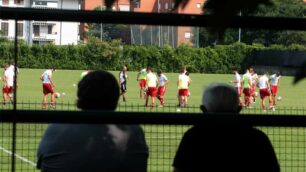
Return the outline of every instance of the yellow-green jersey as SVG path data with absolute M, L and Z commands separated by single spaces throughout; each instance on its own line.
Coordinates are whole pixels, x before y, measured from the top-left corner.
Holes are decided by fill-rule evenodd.
M 147 76 L 147 72 L 146 69 L 141 69 L 143 70 L 140 70 L 139 74 L 139 78 L 137 79 L 141 80 L 145 80 Z
M 243 88 L 249 88 L 252 86 L 250 85 L 251 75 L 247 73 L 243 75 L 242 81 L 243 83 L 242 82 Z
M 188 89 L 190 81 L 190 80 L 189 76 L 188 76 L 184 74 L 180 74 L 178 78 L 178 89 Z

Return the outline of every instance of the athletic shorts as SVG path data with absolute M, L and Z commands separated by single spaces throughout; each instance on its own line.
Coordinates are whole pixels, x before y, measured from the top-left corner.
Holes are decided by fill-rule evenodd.
M 53 94 L 54 92 L 54 91 L 51 84 L 49 83 L 43 83 L 43 94 L 46 95 L 50 93 Z
M 272 85 L 271 93 L 274 95 L 276 95 L 278 91 L 278 86 L 276 86 Z
M 250 88 L 244 88 L 243 90 L 243 94 L 246 96 L 251 96 Z
M 235 87 L 236 90 L 239 96 L 241 96 L 242 92 L 242 87 Z
M 178 94 L 180 96 L 188 96 L 189 91 L 187 90 L 189 89 L 179 89 Z
M 256 89 L 255 84 L 252 84 L 251 86 L 250 93 L 252 97 L 255 93 L 255 87 Z
M 122 93 L 125 93 L 127 89 L 126 84 L 126 82 L 122 82 L 124 83 L 121 83 L 120 88 Z
M 261 99 L 264 99 L 265 97 L 270 96 L 270 90 L 267 88 L 263 88 L 265 89 L 260 89 L 260 95 Z
M 140 89 L 141 88 L 145 88 L 146 84 L 146 80 L 145 79 L 141 79 L 139 82 Z
M 156 97 L 157 95 L 157 88 L 155 87 L 148 87 L 147 91 L 147 95 L 152 97 Z
M 159 89 L 158 90 L 157 95 L 160 96 L 164 96 L 166 89 L 166 87 L 165 86 L 161 86 L 157 88 Z
M 3 89 L 3 93 L 13 93 L 14 89 L 13 86 L 4 86 Z

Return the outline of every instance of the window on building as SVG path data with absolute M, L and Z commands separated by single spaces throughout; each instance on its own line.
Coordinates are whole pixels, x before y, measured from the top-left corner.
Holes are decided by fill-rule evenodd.
M 166 10 L 170 7 L 168 7 L 168 3 L 165 3 L 165 8 Z
M 47 2 L 45 1 L 35 1 L 35 5 L 42 5 L 47 6 Z
M 119 5 L 119 11 L 130 11 L 130 6 L 128 5 Z
M 8 34 L 9 24 L 5 22 L 2 22 L 1 25 L 1 31 L 2 35 L 7 36 L 8 36 Z
M 33 29 L 34 36 L 39 36 L 40 34 L 40 26 L 39 25 L 35 25 L 34 24 Z
M 52 34 L 52 25 L 48 25 L 48 34 Z
M 132 1 L 134 8 L 140 8 L 141 3 L 140 0 L 132 0 Z
M 185 31 L 185 36 L 184 34 L 185 39 L 190 39 L 191 37 L 191 33 L 187 31 L 186 33 Z
M 24 0 L 14 0 L 14 4 L 23 5 L 24 4 Z
M 202 4 L 201 6 L 201 3 L 197 3 L 196 6 L 197 8 L 201 8 Z
M 9 0 L 2 0 L 2 5 L 9 5 Z
M 19 37 L 23 37 L 23 23 L 18 23 L 17 26 L 17 36 Z

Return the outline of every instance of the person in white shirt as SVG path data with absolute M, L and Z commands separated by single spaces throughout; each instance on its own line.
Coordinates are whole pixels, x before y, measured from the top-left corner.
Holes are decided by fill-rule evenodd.
M 126 98 L 125 96 L 127 89 L 127 78 L 128 80 L 127 71 L 127 66 L 123 66 L 121 71 L 119 73 L 119 84 L 121 92 L 122 98 L 123 98 L 123 102 L 126 102 Z
M 258 78 L 259 80 L 257 73 L 256 74 L 253 67 L 250 67 L 249 70 L 251 77 L 251 90 L 250 90 L 252 102 L 255 103 L 256 101 L 256 93 L 255 95 L 256 91 L 256 86 L 258 83 Z
M 280 83 L 280 79 L 281 77 L 280 72 L 276 72 L 276 73 L 270 76 L 271 82 L 270 81 L 271 85 L 271 90 L 272 96 L 273 106 L 276 106 L 276 97 Z
M 14 80 L 15 74 L 13 70 L 7 66 L 6 65 L 3 77 L 4 84 L 3 89 L 3 105 L 7 105 L 6 104 L 7 97 L 9 97 L 11 103 L 13 103 L 13 98 L 14 84 Z
M 164 105 L 164 95 L 166 91 L 166 87 L 168 83 L 168 78 L 163 74 L 161 70 L 158 70 L 157 74 L 158 76 L 158 84 L 159 82 L 158 86 L 157 97 L 159 99 L 160 103 L 160 107 L 163 107 Z
M 47 97 L 50 92 L 51 95 L 51 108 L 55 108 L 55 93 L 53 88 L 55 87 L 55 86 L 51 78 L 52 78 L 52 74 L 55 70 L 55 68 L 52 68 L 45 71 L 44 72 L 41 76 L 40 79 L 42 81 L 43 87 L 43 109 L 46 109 L 47 101 Z
M 269 101 L 270 109 L 274 111 L 275 109 L 272 104 L 272 100 L 270 90 L 270 85 L 268 76 L 268 72 L 265 72 L 259 79 L 258 84 L 260 91 L 261 103 L 262 109 L 265 113 L 266 109 L 265 102 L 265 98 L 268 97 L 269 99 Z
M 142 96 L 145 97 L 145 92 L 146 82 L 146 78 L 147 72 L 146 68 L 144 68 L 140 70 L 137 75 L 137 81 L 139 81 L 140 90 L 139 93 L 139 97 L 142 98 Z
M 151 96 L 152 103 L 151 110 L 155 109 L 154 108 L 155 100 L 156 95 L 157 97 L 157 90 L 158 80 L 155 74 L 153 73 L 151 68 L 149 67 L 147 67 L 146 84 L 147 90 L 146 97 L 146 101 L 145 105 L 147 108 L 148 104 L 149 96 Z
M 191 81 L 189 77 L 189 76 L 186 75 L 186 69 L 184 66 L 181 70 L 181 74 L 179 75 L 177 83 L 178 89 L 179 106 L 183 107 L 187 107 L 188 101 L 188 96 L 189 90 L 188 90 L 191 83 Z
M 242 80 L 240 74 L 238 73 L 238 69 L 236 68 L 233 69 L 233 74 L 235 75 L 234 78 L 234 80 L 231 80 L 230 83 L 233 83 L 236 90 L 238 94 L 239 98 L 239 105 L 242 106 L 242 99 L 241 101 L 242 89 L 241 84 Z

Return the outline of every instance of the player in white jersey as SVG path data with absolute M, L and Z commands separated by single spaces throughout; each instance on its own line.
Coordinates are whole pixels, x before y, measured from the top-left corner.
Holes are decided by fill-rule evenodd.
M 121 92 L 122 98 L 123 98 L 123 102 L 127 101 L 126 100 L 125 93 L 126 95 L 127 87 L 127 78 L 128 80 L 127 71 L 127 66 L 123 66 L 121 71 L 119 73 L 119 84 Z
M 235 68 L 233 69 L 234 79 L 235 80 L 231 80 L 230 83 L 233 83 L 236 90 L 239 96 L 239 105 L 242 106 L 241 96 L 242 94 L 242 89 L 241 85 L 242 81 L 240 74 L 239 75 L 238 70 L 239 69 Z
M 256 74 L 253 67 L 250 67 L 249 70 L 251 77 L 251 88 L 250 92 L 252 101 L 254 104 L 256 101 L 256 93 L 255 95 L 256 90 L 256 86 L 258 83 L 258 78 L 259 80 L 257 73 Z
M 146 97 L 146 101 L 145 105 L 147 108 L 148 104 L 149 96 L 151 96 L 152 103 L 151 110 L 155 109 L 154 108 L 155 100 L 156 95 L 157 97 L 157 90 L 158 80 L 155 74 L 153 73 L 151 68 L 149 67 L 147 68 L 146 83 L 147 90 Z
M 274 111 L 275 109 L 272 104 L 272 100 L 270 90 L 270 85 L 268 76 L 268 72 L 265 72 L 264 75 L 259 78 L 258 84 L 260 91 L 261 103 L 262 109 L 265 113 L 266 109 L 265 102 L 265 98 L 268 97 L 269 99 L 269 101 L 270 109 Z
M 276 97 L 280 83 L 280 79 L 281 77 L 280 72 L 276 72 L 276 73 L 270 76 L 271 84 L 271 90 L 272 96 L 273 106 L 276 106 Z
M 161 70 L 158 70 L 157 74 L 158 76 L 158 84 L 159 82 L 158 86 L 157 97 L 159 99 L 160 103 L 160 107 L 163 107 L 164 105 L 164 95 L 166 91 L 166 87 L 168 83 L 168 78 L 163 74 Z
M 191 83 L 190 77 L 186 75 L 186 69 L 184 66 L 181 70 L 181 72 L 178 78 L 177 85 L 178 86 L 179 106 L 183 107 L 187 107 L 188 102 L 188 98 L 189 90 L 188 90 Z
M 55 86 L 51 78 L 52 78 L 52 74 L 55 70 L 55 68 L 53 68 L 45 71 L 44 72 L 41 76 L 40 79 L 42 81 L 43 91 L 43 109 L 46 109 L 47 102 L 47 98 L 48 94 L 51 94 L 51 108 L 55 108 L 55 93 L 53 88 L 55 87 Z
M 14 71 L 7 66 L 6 65 L 5 70 L 3 76 L 4 85 L 3 88 L 3 102 L 4 106 L 6 104 L 7 96 L 9 97 L 11 103 L 13 103 L 13 99 L 14 83 L 14 79 L 15 75 Z

